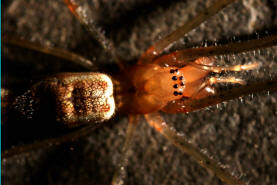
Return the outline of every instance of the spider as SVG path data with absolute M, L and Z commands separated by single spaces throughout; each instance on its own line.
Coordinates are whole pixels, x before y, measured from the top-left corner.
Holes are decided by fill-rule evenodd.
M 151 178 L 151 169 L 156 169 L 160 167 L 155 167 L 155 165 L 159 164 L 160 156 L 161 155 L 165 155 L 165 158 L 167 158 L 167 156 L 170 156 L 174 154 L 174 156 L 172 156 L 172 160 L 168 159 L 166 160 L 170 160 L 169 163 L 165 164 L 164 168 L 166 168 L 166 172 L 165 170 L 161 170 L 155 177 L 157 178 L 157 176 L 161 176 L 168 175 L 164 177 L 166 178 L 160 179 L 162 183 L 171 182 L 175 183 L 174 182 L 178 183 L 179 182 L 174 179 L 172 181 L 172 178 L 177 172 L 180 176 L 177 178 L 182 182 L 184 178 L 183 176 L 185 171 L 187 181 L 189 182 L 191 181 L 193 182 L 200 178 L 198 178 L 193 176 L 193 175 L 188 177 L 188 174 L 193 173 L 194 175 L 194 172 L 195 168 L 200 170 L 200 175 L 205 173 L 206 172 L 202 171 L 202 174 L 200 169 L 196 167 L 190 167 L 192 172 L 186 172 L 187 170 L 183 170 L 185 168 L 180 169 L 176 168 L 170 168 L 175 165 L 179 166 L 181 164 L 176 164 L 182 159 L 183 161 L 184 155 L 182 154 L 179 155 L 181 156 L 176 156 L 175 153 L 177 153 L 177 152 L 175 149 L 166 144 L 165 140 L 160 142 L 165 144 L 165 146 L 163 146 L 159 149 L 156 149 L 158 153 L 159 152 L 158 156 L 155 156 L 155 158 L 151 159 L 155 161 L 151 164 L 149 171 L 147 168 L 140 171 L 146 176 L 144 180 L 143 179 L 141 183 L 144 184 Z M 199 117 L 203 116 L 203 114 L 205 118 L 205 114 L 204 111 L 200 111 L 202 112 L 193 113 L 192 115 L 188 115 L 182 118 L 184 119 L 179 122 L 181 124 L 185 124 L 187 118 L 192 119 L 193 119 L 194 116 Z M 222 113 L 224 116 L 223 112 L 225 112 L 224 108 L 221 110 L 214 110 L 214 112 L 212 111 L 207 111 L 209 112 L 207 116 L 206 114 L 206 117 L 210 119 L 211 114 L 215 116 L 214 113 L 219 112 L 221 113 L 217 114 L 220 115 L 222 114 L 219 114 Z M 150 160 L 145 159 L 148 157 L 152 157 L 153 154 L 152 151 L 147 150 L 148 153 L 141 157 L 148 162 L 152 161 L 149 159 Z M 214 124 L 212 120 L 210 124 L 205 120 L 206 121 L 201 123 L 204 124 L 208 124 L 208 125 L 205 129 L 204 127 L 204 133 L 206 128 L 209 126 L 215 125 Z M 105 128 L 104 131 L 96 131 L 101 133 L 106 132 L 109 130 L 109 132 L 116 132 L 114 131 L 113 131 L 109 128 Z M 155 137 L 153 138 L 159 137 L 152 133 L 150 129 L 150 132 L 152 136 L 152 138 Z M 138 153 L 139 156 L 139 152 L 136 150 L 143 150 L 143 148 L 138 148 L 140 149 L 134 149 L 134 151 Z M 131 173 L 131 175 L 129 174 L 128 176 L 128 180 L 130 176 L 132 178 L 132 173 L 133 173 L 135 172 L 131 170 L 132 171 L 127 173 L 130 173 Z M 202 178 L 204 179 L 203 181 L 206 181 L 208 178 L 208 181 L 213 177 L 211 176 L 212 177 Z M 134 179 L 141 179 L 137 177 L 137 174 L 134 174 Z M 118 129 L 118 126 L 110 126 L 114 129 Z M 53 178 L 53 172 L 50 171 L 50 177 Z M 134 167 L 134 170 L 138 167 L 135 162 L 133 169 Z M 135 184 L 134 180 L 130 179 L 129 181 L 133 184 L 134 182 Z M 145 144 L 149 142 L 150 138 L 149 140 L 145 141 L 144 140 Z M 155 148 L 156 141 L 153 141 L 154 143 L 154 150 Z M 82 179 L 80 179 L 79 183 L 82 184 Z M 98 155 L 94 153 L 93 153 L 89 153 L 92 155 Z M 110 148 L 110 150 L 113 154 L 112 148 Z M 167 171 L 168 167 L 170 170 L 170 172 Z M 139 160 L 135 161 L 139 164 Z M 65 149 L 60 149 L 64 152 Z M 171 117 L 172 121 L 175 119 Z M 199 133 L 199 132 L 193 131 L 199 134 Z M 141 134 L 146 134 L 142 132 L 141 132 Z M 200 136 L 203 133 L 200 132 Z M 228 151 L 228 149 L 226 149 L 225 152 Z M 164 154 L 160 154 L 161 151 Z M 217 153 L 216 153 L 212 155 L 215 155 L 215 157 Z M 104 170 L 106 170 L 105 166 L 104 168 L 103 166 Z M 242 127 L 243 127 L 243 125 L 239 125 Z M 191 129 L 193 130 L 193 125 Z M 157 183 L 158 183 L 158 181 L 154 181 Z M 95 143 L 93 140 L 92 143 Z M 195 137 L 199 137 L 199 136 L 195 136 Z M 121 145 L 117 145 L 115 146 L 119 146 Z M 177 159 L 178 157 L 179 159 L 178 161 Z M 244 107 L 245 105 L 241 106 Z M 144 130 L 143 128 L 140 129 Z M 251 149 L 253 150 L 252 146 Z M 223 149 L 220 150 L 224 151 Z M 247 101 L 247 100 L 248 99 L 244 100 Z M 229 105 L 232 106 L 232 105 L 233 104 Z M 251 106 L 253 106 L 252 103 Z M 273 122 L 273 120 L 270 121 Z M 193 123 L 195 123 L 194 120 Z M 171 153 L 170 155 L 170 152 L 173 152 Z M 93 158 L 93 156 L 90 157 Z M 176 160 L 173 160 L 174 158 Z M 109 171 L 112 172 L 112 170 Z M 214 178 L 213 181 L 215 181 Z M 101 144 L 96 144 L 99 145 Z M 169 150 L 174 150 L 172 151 Z M 176 152 L 174 152 L 173 151 L 176 151 Z M 86 173 L 89 174 L 91 173 Z M 50 179 L 49 181 L 51 182 Z M 201 183 L 201 180 L 199 180 L 200 181 Z M 227 106 L 229 106 L 228 104 Z M 221 116 L 217 116 L 219 117 Z M 168 119 L 170 119 L 169 117 Z M 221 119 L 223 119 L 222 117 Z M 272 119 L 274 119 L 273 117 Z M 181 127 L 180 125 L 179 127 Z M 220 127 L 219 125 L 218 127 Z M 101 137 L 100 135 L 99 137 Z M 111 137 L 113 137 L 112 135 Z M 212 136 L 211 138 L 213 138 Z M 100 145 L 99 147 L 101 147 Z M 222 145 L 221 147 L 223 147 Z M 66 146 L 65 148 L 67 148 Z M 93 160 L 92 158 L 91 160 Z M 130 160 L 132 160 L 131 158 Z M 177 160 L 177 162 L 175 161 Z M 107 175 L 106 173 L 105 175 Z M 228 129 L 227 130 L 228 132 Z M 109 143 L 109 140 L 108 141 Z M 139 144 L 139 141 L 138 142 Z M 224 154 L 223 155 L 224 157 Z M 132 161 L 131 162 L 132 164 Z M 85 180 L 86 182 L 86 179 Z

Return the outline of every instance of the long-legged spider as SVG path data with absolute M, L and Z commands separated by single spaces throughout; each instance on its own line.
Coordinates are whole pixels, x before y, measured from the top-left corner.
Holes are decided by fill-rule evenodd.
M 276 165 L 273 151 L 268 146 L 272 147 L 276 146 L 276 134 L 273 124 L 276 119 L 275 113 L 276 107 L 274 103 L 275 97 L 271 94 L 270 96 L 254 97 L 251 101 L 246 98 L 244 103 L 233 102 L 220 110 L 218 109 L 211 111 L 202 111 L 183 116 L 171 116 L 167 118 L 170 121 L 174 122 L 174 126 L 183 131 L 192 138 L 194 144 L 199 144 L 201 148 L 207 148 L 208 152 L 219 159 L 224 164 L 230 165 L 232 170 L 237 174 L 246 174 L 246 179 L 253 183 L 274 183 L 274 164 Z M 77 144 L 72 144 L 76 151 L 69 151 L 67 146 L 53 150 L 54 156 L 64 155 L 66 151 L 71 155 L 76 154 L 83 156 L 83 163 L 82 167 L 78 168 L 80 162 L 75 155 L 67 164 L 63 164 L 65 168 L 72 167 L 76 167 L 78 169 L 62 170 L 63 173 L 75 174 L 75 177 L 68 177 L 71 175 L 66 175 L 57 177 L 53 168 L 62 164 L 48 165 L 49 161 L 53 164 L 57 162 L 49 158 L 41 162 L 45 155 L 33 154 L 40 161 L 33 160 L 24 162 L 26 173 L 29 173 L 31 180 L 25 182 L 39 182 L 36 178 L 44 177 L 49 183 L 57 181 L 69 183 L 92 184 L 97 182 L 87 177 L 94 173 L 99 174 L 95 176 L 101 179 L 100 183 L 107 183 L 111 178 L 113 170 L 111 166 L 105 167 L 106 163 L 117 162 L 123 139 L 118 138 L 117 129 L 122 130 L 122 124 L 106 127 L 102 130 L 97 130 L 96 134 L 87 139 L 81 140 L 78 145 L 85 141 L 91 145 L 84 146 L 84 153 L 80 153 Z M 207 176 L 205 171 L 194 165 L 194 162 L 184 161 L 185 155 L 177 151 L 163 140 L 150 129 L 146 130 L 143 126 L 138 129 L 138 134 L 143 135 L 152 135 L 144 139 L 138 138 L 135 144 L 128 169 L 128 180 L 127 184 L 134 184 L 137 180 L 141 184 L 151 183 L 154 181 L 158 184 L 162 183 L 179 184 L 180 182 L 197 183 L 203 183 L 203 182 L 215 184 L 216 181 L 213 175 Z M 269 98 L 273 101 L 272 105 L 268 105 L 265 109 L 260 105 L 261 101 L 270 104 Z M 27 166 L 37 162 L 35 170 L 29 171 Z M 254 110 L 262 111 L 258 121 Z M 255 169 L 254 165 L 259 165 L 263 158 L 265 161 L 260 168 Z M 101 158 L 101 154 L 105 155 L 103 163 L 97 161 L 96 158 Z M 5 163 L 5 167 L 9 168 L 9 160 Z M 237 163 L 245 160 L 245 165 Z M 263 127 L 263 133 L 259 132 L 260 127 Z M 204 25 L 209 30 L 208 22 Z M 257 155 L 255 162 L 251 159 Z M 19 156 L 18 160 L 24 158 L 24 156 Z M 248 112 L 243 112 L 246 106 Z M 107 143 L 114 142 L 114 146 Z M 261 136 L 266 136 L 260 141 Z M 4 169 L 4 174 L 9 171 Z M 230 35 L 238 33 L 234 31 Z M 277 50 L 273 50 L 274 56 Z M 240 150 L 234 153 L 232 150 Z M 109 176 L 105 182 L 105 176 Z M 97 163 L 92 167 L 90 164 Z M 224 139 L 218 141 L 219 137 Z M 234 110 L 236 108 L 242 112 Z M 10 164 L 14 165 L 14 160 Z M 241 128 L 246 130 L 239 131 Z M 41 166 L 37 163 L 43 163 Z M 274 63 L 270 64 L 275 67 Z M 274 72 L 273 68 L 270 72 Z M 240 138 L 241 140 L 234 142 Z M 258 148 L 262 147 L 262 151 Z M 51 151 L 47 154 L 51 155 Z M 45 172 L 45 176 L 41 174 Z M 255 180 L 251 180 L 257 176 Z M 264 114 L 267 113 L 267 118 Z M 100 168 L 97 168 L 100 163 Z M 34 174 L 38 176 L 33 177 Z M 148 148 L 150 142 L 150 148 Z

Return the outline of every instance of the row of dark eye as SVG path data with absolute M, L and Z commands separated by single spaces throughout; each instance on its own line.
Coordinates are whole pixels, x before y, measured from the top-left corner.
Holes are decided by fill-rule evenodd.
M 176 84 L 172 87 L 177 88 L 178 88 L 178 84 Z M 180 85 L 183 86 L 185 85 L 184 82 L 181 82 Z
M 175 96 L 182 95 L 182 93 L 180 92 L 174 91 L 173 93 Z M 173 73 L 178 72 L 178 69 L 172 69 L 171 68 L 170 73 Z M 178 78 L 177 76 L 173 76 L 172 79 L 173 80 L 175 81 L 179 79 Z M 174 84 L 173 87 L 174 89 L 175 87 L 175 89 L 179 87 L 179 85 L 178 84 Z M 183 80 L 184 78 L 185 77 L 181 76 L 180 75 L 179 80 Z M 181 82 L 180 85 L 183 86 L 185 85 L 184 82 Z
M 178 78 L 177 76 L 173 76 L 172 79 L 173 80 L 175 81 L 179 79 Z M 184 78 L 185 77 L 181 76 L 180 75 L 179 80 L 183 80 Z
M 178 88 L 180 86 L 178 84 L 174 84 L 173 87 L 174 88 Z M 185 85 L 184 82 L 181 82 L 180 85 L 183 86 Z
M 178 69 L 170 69 L 170 73 L 178 72 Z
M 184 94 L 183 93 L 175 91 L 174 92 L 173 94 L 176 96 Z

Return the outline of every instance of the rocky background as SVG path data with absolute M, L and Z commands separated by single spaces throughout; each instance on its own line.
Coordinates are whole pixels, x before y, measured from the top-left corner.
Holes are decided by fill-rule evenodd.
M 265 92 L 238 99 L 203 110 L 187 114 L 164 115 L 165 119 L 180 132 L 184 133 L 194 145 L 198 147 L 218 161 L 233 174 L 250 184 L 277 184 L 277 177 L 277 96 L 276 92 Z M 119 160 L 121 148 L 123 144 L 127 126 L 127 115 L 115 115 L 113 119 L 105 123 L 96 130 L 92 130 L 89 136 L 80 136 L 77 141 L 63 144 L 2 159 L 2 183 L 6 185 L 45 184 L 110 184 L 116 165 Z M 92 0 L 87 2 L 92 18 L 109 39 L 114 42 L 118 56 L 125 62 L 131 64 L 135 63 L 140 55 L 155 41 L 174 30 L 209 5 L 211 1 L 196 0 L 192 2 L 188 1 L 133 0 L 129 1 L 109 0 Z M 42 44 L 63 48 L 80 54 L 94 61 L 99 67 L 99 71 L 108 73 L 116 68 L 115 64 L 89 33 L 85 29 L 70 13 L 62 1 L 23 0 L 2 1 L 2 34 L 7 34 L 19 37 Z M 127 169 L 126 184 L 222 184 L 213 174 L 200 167 L 188 156 L 182 153 L 148 125 L 145 120 L 141 119 L 136 132 Z M 260 35 L 270 34 L 276 30 L 277 22 L 277 3 L 273 0 L 247 0 L 236 2 L 191 32 L 174 45 L 173 49 L 177 49 L 208 44 L 216 42 L 233 42 L 247 38 L 256 38 Z M 60 72 L 87 71 L 81 67 L 62 60 L 35 52 L 2 44 L 2 87 L 16 89 L 15 95 L 24 91 L 24 87 L 42 77 Z M 225 57 L 218 64 L 236 64 L 252 62 L 258 62 L 263 65 L 260 69 L 250 72 L 234 74 L 249 81 L 258 81 L 276 77 L 277 73 L 277 46 L 254 52 Z

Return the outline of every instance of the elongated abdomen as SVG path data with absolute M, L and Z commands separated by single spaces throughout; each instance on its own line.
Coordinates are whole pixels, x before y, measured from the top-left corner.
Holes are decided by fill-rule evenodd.
M 22 95 L 17 97 L 12 105 L 15 112 L 25 119 L 48 119 L 53 120 L 67 127 L 75 127 L 85 123 L 94 123 L 102 122 L 111 118 L 115 110 L 115 106 L 113 94 L 113 85 L 111 80 L 107 75 L 99 73 L 62 73 L 48 78 L 34 85 L 32 88 Z

